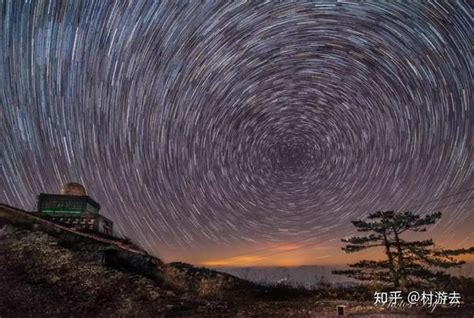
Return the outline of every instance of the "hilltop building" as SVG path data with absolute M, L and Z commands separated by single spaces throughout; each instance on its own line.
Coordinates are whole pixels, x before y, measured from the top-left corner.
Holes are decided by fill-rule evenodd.
M 72 182 L 64 184 L 60 194 L 50 194 L 42 193 L 38 196 L 37 207 L 40 216 L 53 222 L 76 229 L 101 233 L 107 235 L 113 235 L 113 222 L 99 213 L 100 209 L 100 204 L 87 195 L 86 189 L 81 184 Z

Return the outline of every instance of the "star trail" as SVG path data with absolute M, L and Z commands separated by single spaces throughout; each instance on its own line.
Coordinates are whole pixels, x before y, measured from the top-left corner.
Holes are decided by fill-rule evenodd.
M 279 257 L 291 257 L 292 248 L 305 251 L 304 262 L 317 263 L 320 257 L 338 258 L 339 239 L 352 233 L 350 221 L 380 209 L 402 210 L 415 206 L 418 213 L 440 210 L 445 215 L 431 234 L 454 246 L 474 244 L 472 128 L 472 9 L 468 2 L 295 2 L 271 3 L 148 1 L 1 1 L 0 45 L 1 169 L 0 201 L 34 211 L 36 196 L 41 192 L 58 193 L 61 185 L 71 180 L 85 185 L 89 195 L 101 203 L 103 213 L 114 221 L 119 231 L 166 260 L 179 259 L 197 263 L 212 259 L 239 257 L 251 261 L 256 250 L 260 262 L 272 263 L 270 255 L 284 251 Z

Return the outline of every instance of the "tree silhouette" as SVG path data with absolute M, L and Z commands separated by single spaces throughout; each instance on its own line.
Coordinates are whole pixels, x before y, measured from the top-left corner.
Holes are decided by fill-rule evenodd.
M 474 247 L 463 249 L 450 250 L 436 247 L 432 239 L 417 241 L 406 241 L 401 235 L 409 231 L 418 232 L 425 232 L 427 226 L 434 224 L 442 217 L 440 212 L 423 216 L 417 215 L 411 212 L 397 213 L 393 211 L 378 211 L 369 215 L 366 220 L 351 221 L 359 232 L 367 232 L 367 236 L 359 236 L 341 240 L 348 245 L 342 248 L 347 253 L 353 253 L 376 247 L 383 248 L 386 258 L 385 260 L 363 260 L 348 266 L 352 269 L 333 271 L 333 273 L 347 276 L 364 281 L 377 281 L 389 286 L 405 290 L 409 287 L 427 287 L 439 285 L 450 280 L 451 276 L 444 271 L 449 268 L 459 266 L 466 262 L 456 260 L 455 256 L 474 253 Z

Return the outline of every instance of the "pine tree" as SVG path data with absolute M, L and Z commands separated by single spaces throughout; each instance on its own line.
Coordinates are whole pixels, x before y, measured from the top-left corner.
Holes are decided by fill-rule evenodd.
M 401 235 L 409 231 L 420 232 L 425 232 L 428 226 L 436 223 L 442 217 L 440 212 L 421 216 L 411 212 L 399 213 L 392 211 L 379 211 L 368 215 L 367 220 L 358 220 L 352 222 L 359 232 L 367 232 L 367 236 L 359 236 L 341 240 L 348 245 L 342 248 L 347 253 L 353 253 L 376 247 L 382 248 L 386 256 L 386 260 L 363 260 L 348 266 L 352 269 L 336 271 L 334 273 L 348 276 L 362 281 L 377 281 L 389 286 L 405 290 L 409 287 L 428 287 L 438 285 L 443 282 L 448 282 L 452 277 L 443 270 L 453 267 L 461 266 L 465 262 L 457 260 L 455 256 L 474 253 L 474 247 L 463 249 L 452 250 L 438 248 L 431 239 L 416 241 L 407 241 Z

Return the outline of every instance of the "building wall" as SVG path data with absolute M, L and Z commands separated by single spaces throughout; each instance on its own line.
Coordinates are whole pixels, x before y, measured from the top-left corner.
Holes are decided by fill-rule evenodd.
M 43 193 L 38 196 L 38 211 L 40 216 L 56 223 L 64 225 L 75 229 L 94 232 L 99 232 L 108 235 L 113 235 L 113 222 L 99 214 L 100 205 L 88 196 L 75 196 L 67 195 L 45 194 Z
M 68 215 L 60 216 L 53 216 L 46 214 L 45 218 L 53 222 L 67 226 L 75 229 L 79 229 L 93 231 L 97 231 L 98 218 L 96 217 L 92 218 L 88 217 L 66 216 Z
M 78 196 L 46 194 L 41 193 L 38 197 L 38 212 L 46 213 L 51 214 L 80 214 L 83 212 L 87 212 L 95 214 L 99 214 L 100 205 L 88 196 Z
M 98 219 L 98 227 L 97 231 L 107 235 L 113 235 L 113 222 L 112 222 L 101 216 Z

